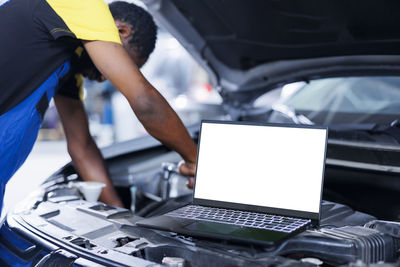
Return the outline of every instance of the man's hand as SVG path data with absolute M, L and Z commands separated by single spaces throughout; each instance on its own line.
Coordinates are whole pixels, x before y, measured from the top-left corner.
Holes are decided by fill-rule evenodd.
M 190 162 L 181 161 L 178 166 L 178 169 L 180 174 L 185 176 L 189 176 L 189 178 L 188 185 L 187 183 L 188 188 L 193 188 L 194 184 L 194 178 L 196 170 L 196 163 Z
M 179 173 L 182 175 L 187 176 L 192 176 L 192 178 L 195 174 L 196 168 L 196 163 L 190 162 L 181 161 L 178 166 Z

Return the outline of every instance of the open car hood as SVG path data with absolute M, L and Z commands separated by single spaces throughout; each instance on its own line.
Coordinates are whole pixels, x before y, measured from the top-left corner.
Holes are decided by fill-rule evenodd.
M 308 80 L 325 77 L 365 75 L 385 75 L 398 73 L 400 66 L 400 17 L 397 13 L 400 8 L 400 1 L 388 1 L 366 0 L 361 2 L 341 0 L 317 1 L 298 1 L 256 0 L 252 1 L 232 0 L 228 1 L 222 0 L 143 0 L 157 21 L 179 40 L 210 75 L 212 85 L 217 88 L 225 99 L 235 98 L 235 94 L 251 92 L 256 95 L 283 84 L 300 80 Z

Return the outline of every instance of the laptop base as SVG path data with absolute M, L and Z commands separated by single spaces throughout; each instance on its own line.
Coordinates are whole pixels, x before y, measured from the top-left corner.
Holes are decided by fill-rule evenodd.
M 238 243 L 254 244 L 264 246 L 273 246 L 284 240 L 301 232 L 308 228 L 311 225 L 306 225 L 291 233 L 287 233 L 247 227 L 243 227 L 235 225 L 230 225 L 216 222 L 202 221 L 182 218 L 178 218 L 163 215 L 141 220 L 135 224 L 138 226 L 154 229 L 178 233 L 184 235 L 200 237 L 221 240 L 225 240 Z

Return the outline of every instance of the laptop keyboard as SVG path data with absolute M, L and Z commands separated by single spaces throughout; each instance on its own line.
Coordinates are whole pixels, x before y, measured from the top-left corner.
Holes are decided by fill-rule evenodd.
M 223 223 L 246 227 L 290 233 L 311 222 L 309 219 L 303 219 L 260 213 L 226 209 L 220 208 L 208 207 L 192 205 L 189 205 L 165 214 L 167 216 L 197 220 Z

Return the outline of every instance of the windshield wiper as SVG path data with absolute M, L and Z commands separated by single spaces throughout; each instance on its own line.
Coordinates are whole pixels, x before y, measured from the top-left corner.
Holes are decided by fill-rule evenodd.
M 288 106 L 281 104 L 275 104 L 272 108 L 272 109 L 281 113 L 285 115 L 289 118 L 295 123 L 297 124 L 314 125 L 314 123 L 309 119 L 305 116 L 301 114 L 297 114 L 295 110 L 292 108 Z
M 400 120 L 397 119 L 393 121 L 388 125 L 386 124 L 355 124 L 335 125 L 329 126 L 329 129 L 332 133 L 332 131 L 341 132 L 354 132 L 356 131 L 365 133 L 371 136 L 373 136 L 379 134 L 384 134 L 389 136 L 393 138 L 398 143 L 400 143 Z

